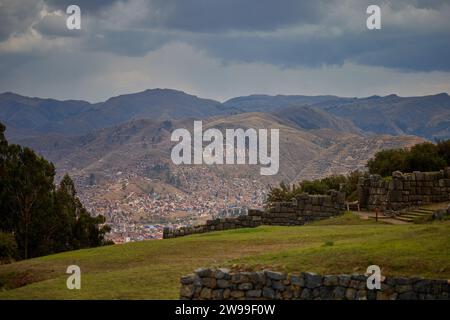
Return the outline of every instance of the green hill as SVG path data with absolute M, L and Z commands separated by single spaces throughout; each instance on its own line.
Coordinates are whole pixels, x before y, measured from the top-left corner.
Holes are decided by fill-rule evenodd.
M 381 266 L 383 275 L 400 275 L 450 279 L 450 221 L 418 225 L 391 225 L 360 220 L 349 213 L 341 217 L 306 226 L 294 227 L 275 227 L 265 226 L 252 229 L 240 229 L 202 234 L 161 241 L 148 241 L 67 252 L 0 266 L 0 299 L 178 299 L 179 277 L 203 266 L 225 266 L 242 269 L 259 269 L 265 267 L 288 271 L 311 271 L 325 274 L 364 273 L 368 265 L 375 264 Z M 80 266 L 82 273 L 81 290 L 67 290 L 65 283 L 68 276 L 64 271 L 71 263 Z

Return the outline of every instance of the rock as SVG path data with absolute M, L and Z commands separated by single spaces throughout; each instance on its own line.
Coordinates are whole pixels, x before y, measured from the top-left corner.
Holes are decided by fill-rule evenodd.
M 305 283 L 306 287 L 312 289 L 318 287 L 322 284 L 322 277 L 314 273 L 304 273 Z
M 265 283 L 265 276 L 263 271 L 259 271 L 257 272 L 252 272 L 250 276 L 251 282 L 257 285 L 264 285 Z
M 260 298 L 262 293 L 262 291 L 260 290 L 248 290 L 246 293 L 246 297 L 251 298 Z
M 212 297 L 212 290 L 209 288 L 204 287 L 201 291 L 200 294 L 200 299 L 211 299 Z
M 282 280 L 286 279 L 286 274 L 280 272 L 276 272 L 267 270 L 264 271 L 266 277 L 273 280 Z
M 348 300 L 354 300 L 356 296 L 356 290 L 352 288 L 348 288 L 345 293 L 345 298 Z
M 223 294 L 223 299 L 229 299 L 231 291 L 230 289 L 224 289 Z
M 314 298 L 320 298 L 320 292 L 319 288 L 316 288 L 312 290 L 313 299 Z
M 217 287 L 222 288 L 230 288 L 232 285 L 230 281 L 228 280 L 223 279 L 219 279 L 218 281 L 217 279 L 216 285 L 217 283 Z
M 232 283 L 236 283 L 236 284 L 248 282 L 250 281 L 249 274 L 247 273 L 237 273 L 232 275 L 231 278 Z
M 205 268 L 198 268 L 200 269 L 195 270 L 195 272 L 198 276 L 202 278 L 205 277 L 212 277 L 212 275 L 213 277 L 212 270 Z
M 376 300 L 377 298 L 377 291 L 373 290 L 368 290 L 367 293 L 367 300 Z
M 302 287 L 305 286 L 305 282 L 303 277 L 302 276 L 292 275 L 290 277 L 290 281 L 292 285 L 298 286 Z
M 311 289 L 306 288 L 302 290 L 300 298 L 304 300 L 311 300 L 313 297 L 313 293 Z
M 376 300 L 396 300 L 398 295 L 394 292 L 391 292 L 377 291 Z
M 272 288 L 276 290 L 282 291 L 285 290 L 285 285 L 280 281 L 272 281 Z
M 359 288 L 359 284 L 361 284 L 356 280 L 351 280 L 349 286 L 351 288 L 357 289 Z
M 332 295 L 333 299 L 339 300 L 344 299 L 346 291 L 345 287 L 339 286 L 333 290 Z
M 193 285 L 189 284 L 191 285 L 182 285 L 180 291 L 180 296 L 183 297 L 188 298 L 192 298 L 192 297 L 194 293 L 194 289 Z
M 238 289 L 241 290 L 251 290 L 253 288 L 253 284 L 248 282 L 249 283 L 243 283 L 238 285 Z
M 202 285 L 202 282 L 200 277 L 196 274 L 195 273 L 193 280 L 193 282 L 194 286 L 199 287 L 203 286 Z
M 365 290 L 358 290 L 356 294 L 356 299 L 359 300 L 367 300 L 367 291 Z
M 201 281 L 202 285 L 212 289 L 216 287 L 216 279 L 214 278 L 201 278 Z
M 340 275 L 339 278 L 339 285 L 344 287 L 348 287 L 350 283 L 351 279 L 351 276 L 349 275 Z
M 325 277 L 324 275 L 324 280 L 323 282 L 325 286 L 337 286 L 339 283 L 339 278 L 337 276 L 331 275 L 326 275 Z
M 401 294 L 402 293 L 408 292 L 413 290 L 413 289 L 412 285 L 397 285 L 396 287 L 395 285 L 395 290 L 399 293 Z
M 319 297 L 324 300 L 331 300 L 333 297 L 333 288 L 327 287 L 320 287 L 319 290 Z M 318 289 L 313 289 L 316 290 Z
M 229 275 L 229 269 L 224 268 L 220 268 L 215 271 L 215 275 L 214 275 L 216 279 L 222 279 L 226 278 L 227 275 Z
M 189 284 L 193 284 L 194 280 L 194 274 L 189 274 L 189 275 L 181 277 L 180 282 L 180 283 L 185 285 Z
M 412 280 L 408 278 L 402 277 L 398 277 L 394 279 L 395 285 L 410 285 L 412 282 Z
M 245 296 L 245 293 L 243 291 L 237 290 L 232 290 L 230 294 L 231 297 L 234 298 L 241 298 Z
M 417 300 L 418 298 L 417 294 L 411 291 L 407 292 L 405 292 L 398 295 L 398 299 L 401 300 Z
M 268 287 L 264 287 L 263 290 L 263 297 L 270 299 L 274 299 L 275 297 L 275 291 L 272 289 Z
M 220 289 L 216 289 L 218 290 L 213 290 L 212 293 L 212 299 L 217 300 L 223 300 L 224 297 L 223 296 L 224 290 Z
M 367 280 L 367 276 L 359 274 L 355 274 L 351 276 L 353 280 L 355 280 L 359 282 L 366 282 Z

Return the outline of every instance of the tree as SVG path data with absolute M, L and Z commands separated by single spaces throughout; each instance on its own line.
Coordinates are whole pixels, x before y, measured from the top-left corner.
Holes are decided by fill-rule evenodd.
M 450 140 L 434 143 L 426 142 L 415 145 L 409 149 L 402 149 L 384 150 L 377 152 L 373 158 L 369 160 L 367 165 L 371 174 L 378 174 L 385 177 L 390 176 L 393 172 L 398 170 L 403 172 L 422 171 L 436 171 L 444 168 L 450 165 Z
M 33 225 L 41 223 L 45 215 L 45 211 L 51 207 L 51 193 L 54 187 L 53 182 L 55 171 L 54 166 L 43 158 L 35 154 L 31 149 L 22 147 L 15 145 L 8 146 L 8 152 L 6 162 L 6 172 L 3 186 L 6 197 L 7 208 L 14 217 L 9 217 L 13 224 L 16 233 L 16 237 L 20 251 L 25 259 L 36 254 L 32 251 L 38 249 L 39 241 L 30 242 L 30 239 L 39 235 Z
M 445 140 L 443 141 L 439 141 L 437 142 L 438 154 L 445 160 L 446 164 L 446 165 L 450 165 L 450 140 Z
M 374 157 L 369 160 L 367 166 L 369 168 L 369 172 L 373 174 L 378 174 L 382 176 L 389 176 L 395 171 L 399 170 L 404 171 L 407 166 L 406 161 L 407 151 L 402 149 L 394 149 L 392 150 L 383 150 L 376 153 Z
M 54 184 L 55 169 L 52 163 L 37 155 L 33 150 L 16 145 L 9 145 L 4 135 L 5 127 L 0 123 L 0 232 L 14 236 L 19 258 L 28 258 L 68 250 L 97 246 L 105 244 L 104 237 L 109 230 L 104 224 L 106 219 L 102 216 L 92 217 L 77 197 L 74 183 L 68 175 L 65 175 L 57 189 Z
M 405 171 L 411 172 L 414 171 L 436 171 L 442 169 L 446 166 L 446 161 L 439 155 L 438 148 L 435 144 L 427 142 L 415 145 L 410 150 L 407 154 L 406 159 L 406 166 Z

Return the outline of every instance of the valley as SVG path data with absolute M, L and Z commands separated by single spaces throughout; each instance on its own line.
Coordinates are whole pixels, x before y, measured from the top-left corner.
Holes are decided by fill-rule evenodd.
M 9 93 L 0 95 L 0 121 L 7 123 L 6 134 L 12 142 L 31 147 L 56 165 L 58 181 L 66 172 L 74 179 L 81 201 L 93 215 L 103 214 L 112 228 L 109 238 L 118 243 L 161 238 L 164 226 L 180 227 L 201 223 L 213 217 L 243 214 L 249 208 L 262 208 L 268 190 L 282 182 L 291 183 L 359 170 L 365 170 L 366 163 L 378 150 L 409 147 L 426 140 L 410 130 L 397 131 L 368 128 L 360 125 L 360 120 L 345 110 L 354 110 L 358 114 L 357 102 L 365 109 L 370 108 L 371 122 L 393 123 L 386 120 L 385 109 L 389 100 L 402 107 L 420 99 L 394 97 L 358 99 L 327 96 L 310 97 L 304 96 L 254 96 L 234 98 L 224 103 L 200 98 L 170 89 L 156 89 L 112 98 L 100 104 L 77 101 L 62 101 L 24 97 Z M 272 176 L 261 176 L 259 165 L 173 165 L 170 155 L 175 142 L 170 139 L 171 133 L 179 127 L 192 131 L 195 118 L 203 120 L 203 130 L 214 128 L 225 134 L 225 129 L 280 129 L 279 172 Z M 446 110 L 447 98 L 442 96 L 422 97 L 429 102 L 443 105 L 429 108 L 433 114 L 422 117 L 436 119 Z M 375 99 L 384 103 L 378 113 L 369 102 Z

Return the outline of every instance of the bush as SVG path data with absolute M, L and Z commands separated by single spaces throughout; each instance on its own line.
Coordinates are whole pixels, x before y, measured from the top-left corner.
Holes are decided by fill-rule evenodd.
M 16 259 L 16 258 L 18 254 L 17 244 L 14 235 L 11 233 L 0 232 L 0 263 L 9 262 L 12 260 Z
M 351 200 L 352 201 L 357 199 L 357 186 L 359 177 L 363 175 L 360 171 L 355 171 L 347 175 L 334 175 L 322 179 L 312 180 L 305 180 L 296 185 L 286 185 L 285 183 L 281 183 L 279 187 L 272 188 L 268 195 L 266 203 L 269 204 L 275 202 L 288 202 L 302 193 L 315 194 L 320 194 L 325 195 L 331 190 L 342 190 L 346 195 L 347 200 Z
M 389 176 L 395 171 L 409 172 L 418 171 L 437 171 L 450 165 L 450 140 L 446 140 L 435 144 L 428 142 L 418 144 L 409 149 L 400 149 L 384 150 L 377 152 L 373 158 L 369 160 L 367 166 L 371 174 L 378 174 L 384 177 Z

